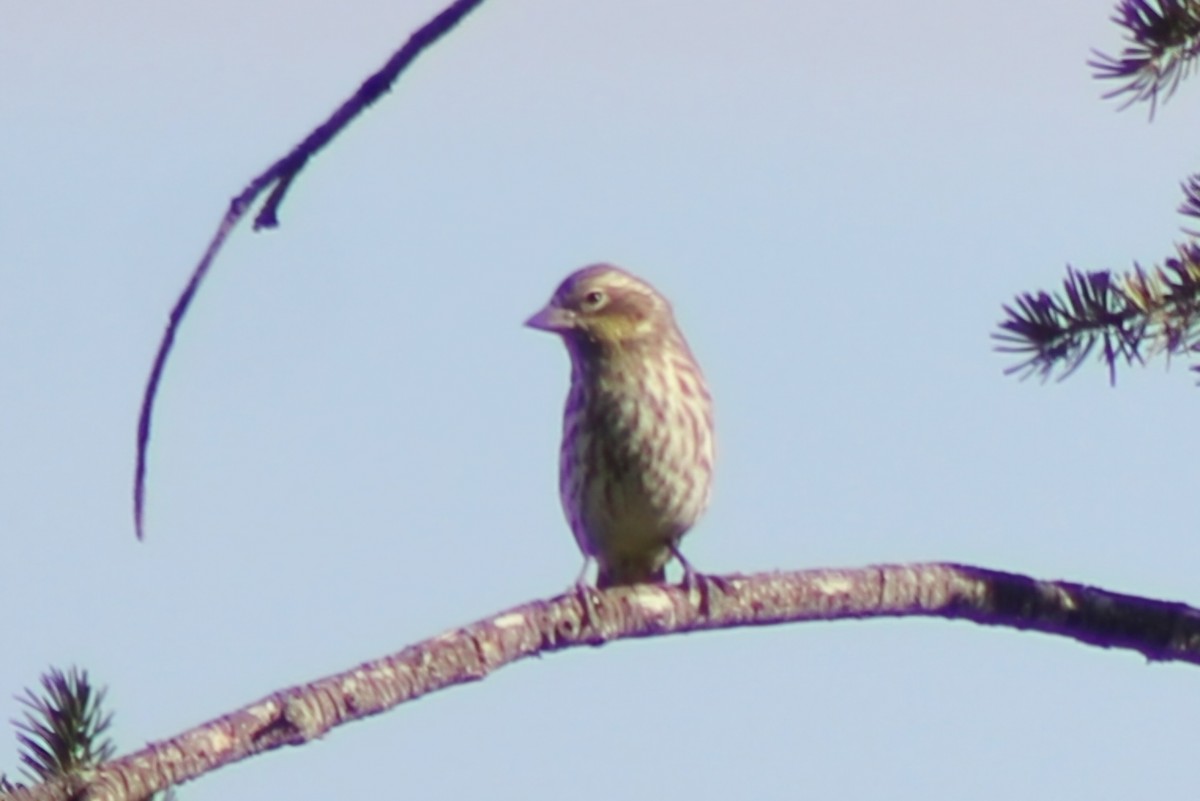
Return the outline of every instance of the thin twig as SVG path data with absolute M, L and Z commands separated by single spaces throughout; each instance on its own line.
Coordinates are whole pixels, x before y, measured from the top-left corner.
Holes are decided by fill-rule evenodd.
M 167 326 L 158 348 L 142 399 L 137 429 L 137 447 L 133 494 L 135 531 L 139 539 L 143 539 L 147 456 L 153 409 L 164 368 L 180 326 L 213 262 L 230 234 L 265 189 L 272 186 L 272 191 L 255 219 L 254 230 L 278 226 L 278 210 L 294 179 L 309 161 L 360 114 L 391 88 L 398 76 L 424 51 L 452 29 L 468 14 L 482 4 L 485 0 L 457 0 L 412 35 L 381 69 L 364 81 L 357 91 L 289 153 L 252 180 L 231 202 L 214 236 L 171 311 Z

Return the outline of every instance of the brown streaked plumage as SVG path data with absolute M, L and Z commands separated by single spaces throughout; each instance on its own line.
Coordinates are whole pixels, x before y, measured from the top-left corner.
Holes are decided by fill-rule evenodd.
M 566 405 L 560 463 L 560 493 L 565 514 L 587 564 L 594 558 L 598 565 L 597 587 L 664 580 L 664 566 L 677 551 L 678 542 L 703 514 L 709 502 L 714 453 L 711 400 L 702 373 L 675 321 L 670 304 L 650 284 L 613 265 L 597 264 L 576 271 L 562 282 L 547 305 L 527 321 L 528 326 L 561 335 L 571 359 L 571 383 Z

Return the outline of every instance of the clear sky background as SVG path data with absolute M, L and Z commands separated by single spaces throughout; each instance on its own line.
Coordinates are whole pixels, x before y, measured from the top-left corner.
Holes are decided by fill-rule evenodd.
M 0 634 L 0 720 L 20 714 L 14 696 L 48 666 L 84 665 L 109 691 L 122 753 L 294 684 L 321 677 L 519 603 L 563 591 L 581 563 L 557 502 L 555 462 L 568 362 L 558 341 L 520 326 L 572 268 L 607 259 L 646 277 L 671 298 L 715 394 L 720 453 L 713 507 L 684 545 L 697 567 L 719 573 L 946 559 L 1200 605 L 1200 545 L 1192 502 L 1200 389 L 1182 364 L 1123 373 L 1115 390 L 1097 364 L 1059 385 L 1008 378 L 988 336 L 1016 291 L 1057 286 L 1067 262 L 1093 270 L 1159 260 L 1179 236 L 1178 181 L 1199 168 L 1200 84 L 1187 84 L 1151 125 L 1141 108 L 1118 114 L 1084 64 L 1091 50 L 1120 47 L 1109 4 L 1086 1 L 785 3 L 492 0 L 416 64 L 391 93 L 303 172 L 283 209 L 280 231 L 235 234 L 188 319 L 165 377 L 151 447 L 147 542 L 134 541 L 129 502 L 138 400 L 169 309 L 233 193 L 317 124 L 443 2 L 118 1 L 8 4 L 0 37 Z M 699 798 L 1140 798 L 1194 794 L 1200 672 L 1045 636 L 932 619 L 797 625 L 614 644 L 533 660 L 333 733 L 321 742 L 229 767 L 182 789 L 186 799 L 377 797 L 526 799 Z M 15 739 L 0 764 L 15 769 Z

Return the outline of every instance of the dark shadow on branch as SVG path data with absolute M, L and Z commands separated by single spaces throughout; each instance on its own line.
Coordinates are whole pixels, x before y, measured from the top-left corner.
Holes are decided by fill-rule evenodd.
M 452 29 L 468 14 L 482 4 L 485 0 L 457 0 L 411 36 L 380 70 L 365 80 L 357 91 L 289 153 L 252 180 L 231 202 L 214 236 L 171 311 L 167 326 L 158 348 L 143 396 L 137 428 L 137 447 L 133 497 L 135 530 L 139 539 L 143 538 L 147 454 L 154 405 L 164 368 L 180 326 L 212 264 L 228 236 L 267 187 L 272 190 L 255 219 L 254 230 L 277 227 L 278 211 L 291 184 L 310 159 L 323 148 L 361 113 L 388 91 L 401 73 L 424 51 Z

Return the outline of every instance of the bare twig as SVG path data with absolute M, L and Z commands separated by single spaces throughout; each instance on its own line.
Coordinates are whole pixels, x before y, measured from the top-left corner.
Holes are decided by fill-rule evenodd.
M 482 4 L 484 0 L 457 0 L 411 36 L 399 50 L 323 123 L 315 129 L 286 155 L 252 180 L 240 194 L 233 198 L 217 230 L 170 313 L 168 323 L 154 360 L 143 396 L 137 428 L 137 449 L 134 482 L 134 522 L 138 539 L 143 538 L 147 454 L 153 409 L 164 368 L 180 326 L 199 288 L 228 236 L 265 189 L 271 187 L 272 191 L 255 219 L 254 230 L 277 227 L 278 210 L 291 184 L 307 162 L 367 108 L 388 91 L 401 73 L 426 49 L 447 33 L 468 14 Z
M 917 616 L 964 620 L 1067 637 L 1093 646 L 1133 650 L 1154 661 L 1172 660 L 1200 665 L 1200 610 L 1183 605 L 1124 595 L 1073 583 L 1037 580 L 1020 575 L 945 563 L 705 577 L 703 593 L 671 585 L 617 587 L 595 592 L 589 607 L 575 591 L 549 600 L 531 602 L 316 682 L 279 691 L 245 707 L 105 765 L 84 778 L 87 786 L 79 797 L 99 801 L 132 801 L 218 768 L 285 745 L 303 745 L 338 726 L 376 714 L 450 686 L 481 680 L 498 668 L 535 655 L 620 639 L 814 620 Z M 4 801 L 66 801 L 79 785 L 48 783 L 0 797 Z

